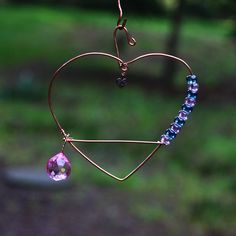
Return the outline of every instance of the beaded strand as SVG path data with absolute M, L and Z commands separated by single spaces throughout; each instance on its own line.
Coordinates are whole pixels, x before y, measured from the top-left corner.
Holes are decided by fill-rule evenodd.
M 160 142 L 165 145 L 170 145 L 171 141 L 175 139 L 176 135 L 178 134 L 188 118 L 188 115 L 192 112 L 193 108 L 196 104 L 197 95 L 199 88 L 198 80 L 196 76 L 197 75 L 188 75 L 186 78 L 188 90 L 187 95 L 179 113 L 177 117 L 175 117 L 174 121 L 161 137 L 161 141 Z

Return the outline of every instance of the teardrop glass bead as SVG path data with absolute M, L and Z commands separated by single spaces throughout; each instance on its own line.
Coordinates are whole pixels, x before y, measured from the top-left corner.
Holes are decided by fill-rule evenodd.
M 59 181 L 64 180 L 68 178 L 71 172 L 71 164 L 69 160 L 62 151 L 49 159 L 47 163 L 47 172 L 50 178 L 56 181 Z

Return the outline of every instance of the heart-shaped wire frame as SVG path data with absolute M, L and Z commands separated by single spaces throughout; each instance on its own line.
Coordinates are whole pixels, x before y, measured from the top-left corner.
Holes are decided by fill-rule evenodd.
M 164 57 L 178 62 L 182 64 L 187 68 L 188 72 L 192 75 L 192 70 L 190 66 L 183 60 L 175 56 L 163 53 L 150 53 L 139 56 L 132 60 L 125 62 L 120 58 L 110 54 L 102 52 L 89 52 L 87 53 L 81 54 L 71 59 L 66 62 L 60 67 L 57 70 L 54 74 L 50 82 L 48 92 L 48 102 L 50 111 L 59 130 L 62 135 L 65 142 L 70 144 L 72 148 L 84 157 L 88 162 L 101 171 L 114 179 L 119 181 L 123 181 L 127 179 L 136 172 L 149 160 L 150 160 L 163 144 L 162 142 L 158 141 L 152 141 L 130 140 L 94 140 L 74 139 L 69 136 L 64 130 L 56 116 L 53 109 L 52 100 L 52 92 L 53 84 L 55 80 L 58 76 L 61 71 L 70 64 L 82 58 L 90 56 L 101 56 L 113 59 L 113 60 L 117 61 L 121 68 L 127 68 L 131 64 L 142 59 L 150 57 Z M 116 176 L 100 166 L 95 162 L 87 155 L 80 150 L 74 143 L 119 143 L 152 144 L 156 144 L 156 146 L 150 154 L 146 156 L 144 160 L 129 173 L 125 176 L 121 178 Z M 62 149 L 64 151 L 64 144 Z

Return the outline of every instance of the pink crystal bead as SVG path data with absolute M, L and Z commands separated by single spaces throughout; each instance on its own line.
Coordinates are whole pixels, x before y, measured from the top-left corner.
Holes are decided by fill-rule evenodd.
M 185 121 L 189 118 L 188 117 L 187 115 L 188 115 L 185 111 L 181 110 L 180 111 L 178 117 L 183 120 Z
M 71 164 L 69 160 L 65 155 L 65 154 L 61 152 L 57 154 L 49 159 L 47 163 L 47 172 L 50 178 L 56 181 L 64 180 L 64 179 L 68 178 L 71 172 Z

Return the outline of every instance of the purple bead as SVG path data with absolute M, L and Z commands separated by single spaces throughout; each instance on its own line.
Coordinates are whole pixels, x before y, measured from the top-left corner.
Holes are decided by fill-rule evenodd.
M 172 131 L 176 134 L 178 134 L 180 131 L 181 127 L 176 124 L 177 123 L 172 123 L 170 129 Z
M 196 82 L 190 85 L 189 86 L 188 90 L 192 92 L 193 93 L 197 93 L 199 88 L 199 86 Z
M 167 145 L 171 144 L 170 143 L 169 137 L 165 135 L 162 135 L 161 138 L 161 143 Z
M 186 121 L 188 119 L 187 115 L 189 114 L 185 112 L 186 111 L 180 110 L 178 117 L 183 120 Z
M 196 100 L 192 98 L 187 97 L 185 100 L 185 105 L 189 107 L 191 107 L 195 106 L 196 102 Z
M 61 152 L 57 154 L 49 159 L 47 163 L 47 172 L 50 178 L 56 181 L 64 180 L 64 179 L 68 178 L 71 172 L 71 164 L 67 157 L 66 157 L 64 153 Z

